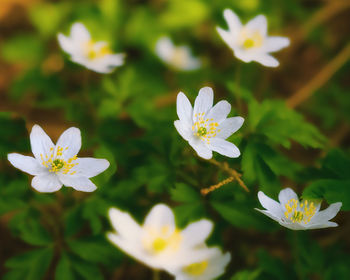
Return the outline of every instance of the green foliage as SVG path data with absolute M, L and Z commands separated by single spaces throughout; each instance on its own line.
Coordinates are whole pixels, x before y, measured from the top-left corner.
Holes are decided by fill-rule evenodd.
M 13 10 L 6 2 L 0 9 L 0 60 L 4 68 L 0 78 L 1 109 L 0 116 L 0 273 L 4 280 L 31 279 L 58 280 L 149 279 L 141 264 L 132 261 L 106 239 L 106 233 L 112 230 L 107 212 L 111 206 L 126 210 L 141 224 L 148 210 L 157 203 L 166 203 L 174 210 L 177 225 L 182 228 L 192 222 L 205 218 L 214 221 L 214 231 L 208 243 L 217 245 L 230 252 L 232 259 L 221 279 L 241 280 L 306 279 L 350 279 L 349 255 L 346 250 L 348 242 L 346 222 L 350 208 L 350 159 L 347 145 L 350 115 L 347 83 L 349 64 L 345 65 L 320 88 L 311 92 L 308 100 L 295 109 L 289 108 L 286 101 L 336 55 L 346 42 L 348 35 L 343 27 L 342 16 L 317 17 L 328 11 L 337 12 L 336 0 L 313 4 L 290 0 L 277 2 L 256 0 L 234 1 L 169 0 L 33 1 L 19 1 Z M 83 193 L 64 187 L 55 194 L 38 193 L 30 186 L 32 177 L 9 165 L 6 154 L 14 152 L 30 155 L 29 131 L 34 123 L 42 125 L 54 141 L 65 128 L 73 126 L 80 128 L 82 133 L 82 149 L 77 156 L 104 158 L 110 162 L 110 168 L 91 180 L 99 187 L 94 193 Z M 230 159 L 214 153 L 215 160 L 237 171 L 250 191 L 246 193 L 236 179 L 205 196 L 199 190 L 216 185 L 232 175 L 223 168 L 197 157 L 192 148 L 178 134 L 173 125 L 176 115 L 176 94 L 182 90 L 192 102 L 202 86 L 212 86 L 215 93 L 214 102 L 225 99 L 233 106 L 229 117 L 240 115 L 245 119 L 242 128 L 227 139 L 240 149 L 241 157 Z M 291 37 L 291 45 L 288 50 L 273 55 L 281 62 L 276 71 L 253 63 L 244 63 L 236 59 L 214 29 L 218 26 L 227 28 L 222 13 L 225 8 L 232 8 L 245 22 L 259 14 L 267 15 L 270 34 Z M 323 199 L 328 203 L 342 202 L 338 228 L 312 233 L 286 230 L 253 208 L 262 208 L 256 194 L 260 190 L 275 199 L 281 189 L 288 186 L 297 189 L 306 199 Z M 125 64 L 109 75 L 95 73 L 72 61 L 60 48 L 57 42 L 57 33 L 69 34 L 73 22 L 84 22 L 95 40 L 109 41 L 112 51 L 125 54 Z M 155 52 L 156 41 L 162 36 L 170 36 L 176 45 L 187 45 L 202 62 L 201 68 L 194 71 L 178 71 L 161 61 Z

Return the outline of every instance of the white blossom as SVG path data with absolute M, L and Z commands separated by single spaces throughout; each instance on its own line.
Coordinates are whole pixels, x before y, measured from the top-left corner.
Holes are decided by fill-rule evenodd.
M 91 37 L 90 33 L 82 23 L 74 23 L 71 28 L 70 36 L 66 36 L 60 33 L 58 35 L 58 40 L 61 47 L 64 51 L 70 55 L 72 61 L 82 65 L 89 69 L 99 73 L 109 73 L 113 71 L 116 67 L 122 65 L 124 62 L 124 54 L 114 54 L 110 48 L 108 43 L 104 41 L 94 41 Z
M 331 204 L 327 209 L 320 211 L 320 202 L 316 202 L 308 200 L 299 201 L 297 194 L 291 188 L 287 188 L 279 192 L 279 203 L 267 196 L 261 191 L 259 191 L 258 196 L 260 203 L 266 210 L 255 209 L 276 221 L 283 226 L 293 230 L 302 230 L 335 227 L 339 224 L 328 221 L 335 217 L 343 204 L 339 202 Z
M 26 156 L 15 153 L 8 154 L 8 159 L 13 166 L 29 174 L 34 176 L 31 183 L 33 188 L 40 192 L 54 192 L 59 190 L 63 185 L 71 187 L 79 191 L 90 192 L 94 191 L 96 187 L 94 183 L 89 178 L 96 176 L 105 170 L 109 167 L 109 163 L 106 159 L 84 158 L 78 158 L 77 155 L 81 147 L 81 134 L 78 128 L 72 127 L 63 132 L 59 138 L 55 146 L 50 138 L 39 125 L 34 125 L 30 134 L 30 140 L 32 152 L 35 157 Z
M 223 254 L 220 249 L 216 247 L 217 248 L 207 248 L 207 251 L 199 262 L 194 263 L 181 267 L 176 270 L 171 272 L 175 276 L 175 280 L 211 280 L 216 278 L 221 275 L 225 272 L 225 268 L 230 261 L 231 257 L 230 253 Z
M 224 9 L 224 17 L 230 30 L 226 31 L 217 26 L 217 31 L 226 43 L 233 51 L 235 56 L 242 61 L 247 62 L 255 61 L 260 63 L 265 66 L 272 67 L 276 67 L 280 64 L 275 58 L 270 55 L 271 52 L 275 52 L 288 46 L 290 42 L 288 38 L 277 36 L 267 36 L 267 18 L 263 15 L 259 15 L 252 19 L 245 25 L 243 25 L 237 15 L 231 9 Z
M 231 105 L 225 100 L 219 102 L 213 107 L 213 90 L 209 87 L 203 87 L 199 92 L 194 104 L 194 109 L 184 93 L 180 92 L 177 97 L 177 114 L 179 119 L 174 122 L 175 127 L 181 136 L 189 143 L 199 156 L 205 159 L 208 159 L 212 158 L 212 150 L 228 157 L 234 158 L 240 155 L 239 149 L 233 144 L 225 140 L 227 138 L 241 127 L 244 121 L 243 117 L 227 117 L 231 110 Z
M 188 46 L 175 46 L 169 37 L 162 37 L 157 41 L 156 46 L 156 53 L 160 59 L 169 65 L 177 70 L 193 70 L 197 69 L 202 65 L 199 59 L 192 56 L 191 51 Z
M 158 204 L 154 206 L 146 217 L 144 222 L 141 226 L 127 213 L 115 208 L 109 209 L 109 217 L 115 232 L 108 233 L 107 238 L 114 244 L 127 254 L 150 267 L 156 269 L 163 269 L 170 272 L 186 265 L 200 261 L 208 254 L 208 249 L 204 248 L 196 248 L 202 245 L 211 232 L 213 226 L 211 222 L 205 219 L 192 223 L 182 230 L 178 229 L 175 224 L 174 214 L 170 208 L 163 204 Z

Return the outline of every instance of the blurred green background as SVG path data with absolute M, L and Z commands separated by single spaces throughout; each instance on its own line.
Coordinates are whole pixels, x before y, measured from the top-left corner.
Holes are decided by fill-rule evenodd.
M 350 0 L 313 1 L 291 0 L 278 1 L 238 0 L 100 0 L 53 1 L 33 0 L 1 0 L 0 10 L 0 275 L 3 280 L 72 279 L 151 279 L 151 270 L 136 262 L 108 243 L 104 234 L 111 229 L 107 216 L 107 209 L 112 206 L 128 211 L 140 221 L 154 204 L 163 202 L 174 208 L 179 227 L 204 216 L 213 220 L 216 226 L 208 244 L 218 245 L 232 254 L 232 260 L 221 279 L 241 280 L 270 279 L 350 279 L 350 210 L 350 182 L 349 131 L 350 109 L 349 86 L 349 65 Z M 99 188 L 93 193 L 81 193 L 65 187 L 55 194 L 39 194 L 30 187 L 31 177 L 9 165 L 6 153 L 15 152 L 31 155 L 28 133 L 34 124 L 40 124 L 54 141 L 68 127 L 75 126 L 81 128 L 83 145 L 79 155 L 107 158 L 112 166 L 93 180 Z M 231 116 L 239 115 L 245 118 L 244 126 L 229 139 L 240 148 L 242 156 L 231 160 L 215 153 L 215 160 L 227 163 L 243 175 L 242 179 L 251 191 L 247 194 L 235 181 L 204 197 L 199 190 L 215 184 L 229 176 L 216 166 L 198 158 L 188 144 L 178 134 L 173 125 L 176 115 L 176 95 L 181 90 L 193 101 L 202 86 L 214 87 L 215 103 L 224 98 L 232 104 Z M 256 63 L 245 64 L 235 58 L 215 30 L 216 25 L 227 28 L 222 13 L 225 8 L 232 8 L 244 22 L 261 13 L 267 16 L 270 35 L 288 36 L 291 40 L 291 46 L 275 54 L 281 65 L 277 69 L 266 68 Z M 335 220 L 340 227 L 306 232 L 295 232 L 285 229 L 253 209 L 260 206 L 256 194 L 259 189 L 275 199 L 283 187 L 291 187 L 304 197 L 323 198 L 326 204 L 341 201 L 344 205 Z M 71 24 L 77 21 L 83 22 L 96 40 L 109 40 L 114 51 L 126 53 L 126 63 L 110 75 L 97 74 L 71 62 L 58 46 L 56 36 L 59 31 L 68 34 Z M 154 51 L 156 40 L 163 35 L 169 35 L 177 45 L 189 45 L 203 63 L 201 69 L 190 72 L 176 72 L 160 61 Z M 165 272 L 160 279 L 172 279 Z

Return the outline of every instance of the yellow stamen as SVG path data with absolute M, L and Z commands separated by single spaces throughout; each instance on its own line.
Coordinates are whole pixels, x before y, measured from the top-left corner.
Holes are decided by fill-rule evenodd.
M 198 276 L 202 275 L 208 266 L 208 261 L 202 261 L 204 262 L 196 263 L 192 264 L 184 268 L 183 269 L 184 272 L 193 276 Z
M 309 222 L 316 212 L 316 207 L 315 207 L 313 202 L 309 203 L 306 199 L 303 203 L 301 203 L 295 199 L 290 199 L 285 205 L 286 210 L 284 213 L 285 217 L 294 223 L 298 223 L 303 222 L 305 225 Z

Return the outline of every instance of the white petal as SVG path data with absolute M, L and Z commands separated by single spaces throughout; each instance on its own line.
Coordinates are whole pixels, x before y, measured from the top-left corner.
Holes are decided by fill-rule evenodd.
M 191 138 L 192 132 L 192 130 L 187 126 L 183 124 L 180 120 L 176 120 L 175 122 L 174 120 L 174 125 L 180 135 L 187 141 Z
M 294 199 L 298 201 L 299 201 L 297 194 L 290 188 L 286 188 L 282 190 L 281 190 L 278 197 L 283 211 L 285 211 L 285 205 L 290 199 Z
M 212 151 L 200 140 L 195 140 L 197 141 L 190 140 L 189 143 L 191 146 L 196 152 L 198 156 L 204 158 L 204 159 L 208 159 L 212 158 Z
M 289 222 L 291 223 L 285 222 L 282 220 L 280 222 L 279 220 L 279 224 L 283 226 L 292 230 L 305 230 L 309 229 L 307 227 L 304 223 L 295 223 Z
M 240 152 L 239 150 L 234 144 L 227 141 L 223 139 L 215 137 L 216 138 L 211 139 L 210 141 L 209 148 L 223 155 L 231 158 L 235 158 L 240 156 Z
M 88 158 L 79 158 L 73 162 L 78 164 L 79 165 L 75 166 L 74 171 L 76 171 L 76 175 L 79 176 L 87 177 L 88 178 L 96 176 L 107 169 L 108 168 L 110 164 L 108 160 L 104 159 Z
M 235 43 L 235 37 L 229 32 L 224 30 L 219 27 L 216 28 L 216 29 L 219 34 L 225 43 L 231 48 L 233 48 L 233 47 Z
M 9 154 L 8 155 L 8 159 L 13 166 L 31 175 L 38 175 L 45 172 L 46 169 L 41 165 L 39 163 L 35 158 L 29 156 L 25 156 L 20 154 L 15 153 L 11 153 Z
M 86 27 L 81 23 L 77 22 L 79 23 L 74 23 L 71 28 L 71 32 L 70 35 L 72 39 L 76 42 L 78 42 L 82 43 L 90 40 L 91 38 L 90 34 Z
M 67 160 L 71 158 L 76 155 L 79 151 L 81 147 L 81 134 L 79 129 L 74 127 L 71 127 L 63 132 L 59 138 L 56 145 L 55 150 L 59 147 L 63 148 L 62 157 L 63 158 Z
M 262 37 L 266 36 L 267 32 L 267 20 L 265 16 L 263 15 L 258 15 L 247 23 L 245 26 L 248 30 L 257 31 L 259 32 Z
M 235 36 L 237 35 L 242 27 L 242 25 L 239 18 L 238 17 L 233 11 L 229 9 L 225 9 L 224 12 L 224 17 L 227 23 L 231 34 Z
M 281 219 L 277 217 L 273 214 L 271 213 L 267 210 L 262 210 L 257 208 L 253 208 L 256 210 L 264 214 L 270 218 L 278 222 L 281 222 Z
M 254 60 L 260 63 L 265 66 L 270 67 L 275 67 L 279 66 L 279 61 L 270 55 L 266 54 L 262 54 L 255 57 Z
M 106 55 L 106 58 L 108 62 L 110 65 L 115 67 L 116 66 L 120 66 L 124 64 L 125 54 L 109 54 L 111 55 Z
M 264 44 L 261 48 L 265 51 L 263 52 L 274 52 L 286 47 L 289 46 L 290 42 L 289 38 L 285 37 L 275 36 L 270 36 L 265 39 Z
M 212 108 L 213 104 L 213 92 L 212 88 L 208 87 L 204 87 L 202 88 L 201 88 L 197 97 L 194 104 L 193 119 L 194 123 L 196 120 L 195 114 L 196 115 L 197 114 L 204 113 L 204 115 Z
M 212 231 L 213 227 L 213 223 L 211 221 L 203 219 L 197 222 L 194 222 L 190 224 L 182 231 L 182 235 L 184 239 L 183 242 L 184 242 L 184 246 L 191 247 L 195 246 L 204 242 L 208 237 Z
M 118 209 L 114 208 L 110 208 L 108 214 L 113 227 L 116 231 L 118 235 L 125 239 L 131 240 L 135 242 L 140 238 L 141 234 L 141 228 L 137 222 L 129 215 L 129 213 L 121 211 Z
M 234 48 L 234 53 L 235 57 L 236 57 L 244 62 L 246 62 L 247 63 L 252 61 L 255 60 L 256 55 L 256 51 L 252 50 L 241 50 L 243 49 L 236 47 L 238 48 Z
M 34 125 L 30 134 L 31 149 L 35 157 L 40 163 L 42 162 L 41 157 L 42 154 L 44 158 L 45 156 L 46 155 L 51 156 L 49 155 L 53 152 L 50 150 L 54 148 L 54 144 L 52 142 L 50 138 L 39 125 Z
M 274 200 L 265 195 L 262 191 L 259 191 L 258 194 L 258 198 L 262 206 L 270 212 L 270 213 L 278 218 L 281 218 L 283 215 L 282 209 L 280 204 Z
M 219 102 L 213 107 L 211 109 L 208 113 L 205 118 L 208 119 L 212 119 L 215 121 L 213 122 L 218 122 L 219 124 L 226 119 L 231 110 L 231 105 L 225 100 L 223 100 Z
M 148 226 L 156 228 L 160 228 L 164 226 L 169 226 L 173 231 L 175 228 L 175 220 L 174 215 L 172 211 L 167 205 L 163 204 L 156 204 L 158 205 L 154 206 L 146 217 L 144 224 L 144 226 L 148 227 Z
M 141 246 L 138 246 L 138 240 L 135 240 L 135 242 L 132 242 L 123 238 L 116 234 L 111 233 L 107 233 L 107 238 L 114 244 L 127 254 L 132 257 L 141 262 L 152 268 L 159 269 L 163 269 L 163 267 L 158 263 L 154 261 L 154 258 L 144 254 Z
M 156 52 L 158 56 L 162 59 L 167 62 L 170 61 L 173 54 L 174 48 L 174 46 L 170 38 L 166 37 L 163 37 L 159 39 L 156 44 Z
M 177 96 L 176 107 L 178 116 L 180 121 L 181 121 L 187 125 L 190 126 L 192 125 L 192 119 L 193 111 L 192 106 L 190 102 L 186 96 L 183 92 L 179 92 Z
M 225 139 L 232 135 L 234 133 L 239 129 L 240 129 L 244 122 L 244 118 L 240 117 L 233 117 L 225 119 L 222 123 L 219 124 L 218 128 L 221 131 L 217 132 L 217 137 Z
M 59 33 L 57 37 L 60 46 L 65 52 L 70 54 L 74 52 L 75 48 L 75 46 L 74 46 L 69 38 L 60 33 Z
M 189 56 L 186 61 L 186 64 L 184 65 L 183 70 L 189 70 L 187 71 L 194 70 L 195 70 L 201 67 L 202 64 L 200 59 L 197 58 L 192 56 L 193 55 L 189 55 Z
M 337 202 L 330 205 L 327 209 L 320 211 L 317 213 L 315 215 L 310 221 L 310 223 L 324 223 L 335 217 L 340 210 L 342 204 L 341 202 Z
M 46 192 L 48 193 L 57 191 L 62 187 L 62 183 L 58 180 L 57 176 L 54 174 L 46 173 L 48 174 L 43 174 L 35 176 L 32 180 L 31 184 L 33 188 L 40 192 Z
M 86 192 L 91 192 L 96 190 L 97 188 L 95 184 L 92 181 L 85 177 L 79 176 L 81 177 L 70 175 L 58 174 L 59 180 L 66 186 L 68 186 L 73 188 L 76 190 Z

